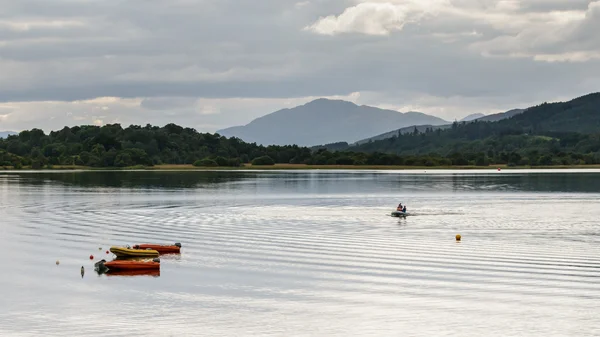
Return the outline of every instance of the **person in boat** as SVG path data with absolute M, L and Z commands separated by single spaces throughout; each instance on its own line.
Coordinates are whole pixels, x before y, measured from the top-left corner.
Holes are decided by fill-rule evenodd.
M 400 203 L 397 208 L 397 211 L 401 212 L 402 210 L 403 212 L 403 207 L 401 203 Z
M 404 206 L 402 210 L 403 213 L 406 213 L 407 211 L 406 206 Z

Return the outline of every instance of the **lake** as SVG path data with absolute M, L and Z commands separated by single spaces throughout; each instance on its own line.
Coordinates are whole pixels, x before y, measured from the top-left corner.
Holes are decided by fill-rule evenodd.
M 162 172 L 142 171 L 114 172 L 0 172 L 0 249 L 2 256 L 0 286 L 0 336 L 145 336 L 598 336 L 600 309 L 600 171 L 478 171 L 302 171 Z M 161 257 L 160 275 L 123 276 L 99 275 L 94 270 L 94 261 L 114 258 L 105 252 L 113 245 L 121 246 L 147 242 L 183 244 L 181 255 Z M 401 201 L 413 216 L 392 219 L 389 215 Z M 462 242 L 455 242 L 456 233 L 462 236 Z

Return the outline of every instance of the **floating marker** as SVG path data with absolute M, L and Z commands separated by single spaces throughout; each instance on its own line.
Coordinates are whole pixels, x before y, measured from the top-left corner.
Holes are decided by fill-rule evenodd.
M 84 273 L 84 268 L 82 265 L 81 270 L 81 275 L 83 279 Z
M 57 260 L 56 263 L 56 265 L 59 265 L 59 260 Z
M 109 254 L 109 251 L 107 249 L 106 254 Z
M 90 255 L 89 259 L 92 260 L 93 260 L 94 256 L 93 258 L 93 255 Z
M 458 234 L 456 236 L 456 241 L 461 241 L 461 236 L 462 235 Z

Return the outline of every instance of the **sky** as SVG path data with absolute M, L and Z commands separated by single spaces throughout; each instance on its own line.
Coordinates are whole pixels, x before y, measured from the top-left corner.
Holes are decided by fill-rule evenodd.
M 40 128 L 46 131 L 82 124 L 163 125 L 172 122 L 208 133 L 234 125 L 243 125 L 255 118 L 283 108 L 293 107 L 321 97 L 348 100 L 356 103 L 403 111 L 421 111 L 450 121 L 474 113 L 492 113 L 531 106 L 547 101 L 565 101 L 600 89 L 600 0 L 197 0 L 0 0 L 0 131 Z

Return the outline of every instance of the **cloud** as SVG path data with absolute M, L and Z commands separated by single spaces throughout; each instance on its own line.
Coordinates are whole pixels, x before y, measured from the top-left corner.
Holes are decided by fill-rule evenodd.
M 567 10 L 531 13 L 523 16 L 524 20 L 518 23 L 516 33 L 512 34 L 507 33 L 492 39 L 479 41 L 471 45 L 470 48 L 481 52 L 487 56 L 515 57 L 530 58 L 537 61 L 552 62 L 584 62 L 600 58 L 600 43 L 593 32 L 600 30 L 600 0 L 588 4 L 587 8 L 575 10 L 571 9 Z
M 496 111 L 538 102 L 569 98 L 597 90 L 600 79 L 600 41 L 595 35 L 600 28 L 599 1 L 583 0 L 295 0 L 264 1 L 234 0 L 111 1 L 20 0 L 3 2 L 0 18 L 0 106 L 11 106 L 11 110 L 0 110 L 0 129 L 55 128 L 100 120 L 104 123 L 140 124 L 173 122 L 207 131 L 246 123 L 254 118 L 279 109 L 305 103 L 313 97 L 341 97 L 365 104 L 423 111 L 449 119 L 477 112 Z
M 334 35 L 344 33 L 361 33 L 369 35 L 389 35 L 391 32 L 401 30 L 406 23 L 417 22 L 423 18 L 425 14 L 433 14 L 436 10 L 448 5 L 449 1 L 445 0 L 407 0 L 395 3 L 393 2 L 374 2 L 376 1 L 363 2 L 351 7 L 345 9 L 343 13 L 337 16 L 331 15 L 320 19 L 315 23 L 305 28 L 316 33 L 326 35 Z
M 341 14 L 323 17 L 304 29 L 317 34 L 332 36 L 347 33 L 370 35 L 387 35 L 404 30 L 406 25 L 414 24 L 431 36 L 440 37 L 442 42 L 453 43 L 462 39 L 469 50 L 477 52 L 486 57 L 525 57 L 536 61 L 555 62 L 563 61 L 582 62 L 598 58 L 600 43 L 595 34 L 600 28 L 600 1 L 586 1 L 576 0 L 571 2 L 551 0 L 542 2 L 538 0 L 487 0 L 481 1 L 461 0 L 457 1 L 433 0 L 426 1 L 398 0 L 378 1 L 361 1 L 356 5 L 346 8 Z

